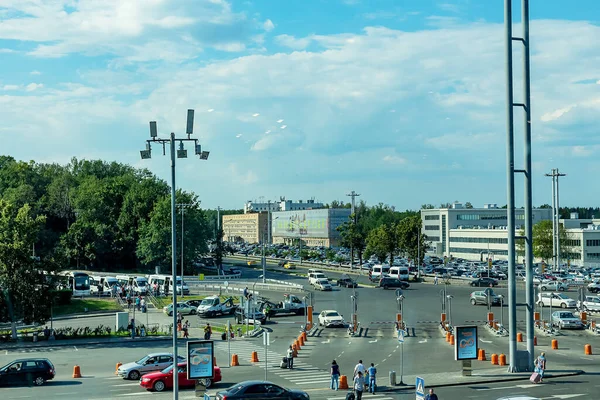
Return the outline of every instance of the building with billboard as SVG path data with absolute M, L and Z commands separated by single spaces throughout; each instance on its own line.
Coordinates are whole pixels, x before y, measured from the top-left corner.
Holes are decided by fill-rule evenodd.
M 349 220 L 351 209 L 313 209 L 311 210 L 279 211 L 271 213 L 271 234 L 273 243 L 291 244 L 296 243 L 301 239 L 303 245 L 311 247 L 335 247 L 339 246 L 341 235 L 336 229 L 341 225 Z
M 296 202 L 289 200 L 281 196 L 279 201 L 270 201 L 264 202 L 247 201 L 244 205 L 244 213 L 275 211 L 293 211 L 300 210 L 319 209 L 325 206 L 321 203 L 317 202 L 313 199 L 305 200 L 307 201 L 300 200 Z
M 268 234 L 268 213 L 255 213 L 241 214 L 223 215 L 222 219 L 223 241 L 232 242 L 259 243 L 266 239 Z

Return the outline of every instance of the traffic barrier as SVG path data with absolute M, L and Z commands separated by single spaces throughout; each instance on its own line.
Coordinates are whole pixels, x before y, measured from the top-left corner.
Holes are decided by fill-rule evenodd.
M 479 349 L 478 352 L 478 360 L 481 361 L 485 361 L 486 359 L 485 350 L 483 349 Z
M 341 375 L 339 381 L 339 389 L 346 389 L 350 388 L 348 386 L 347 376 L 345 375 Z
M 80 369 L 81 368 L 77 365 L 75 365 L 73 371 L 73 378 L 80 378 L 82 377 Z
M 303 346 L 305 345 L 305 341 L 303 335 L 300 335 L 299 338 L 300 345 Z
M 308 341 L 307 336 L 307 335 L 306 331 L 303 331 L 302 334 L 303 338 L 305 342 Z
M 443 324 L 446 320 L 446 313 L 441 313 L 441 323 Z
M 499 365 L 499 359 L 498 354 L 493 353 L 491 356 L 491 364 L 494 365 Z
M 520 332 L 518 332 L 517 335 L 517 342 L 523 342 L 523 334 Z
M 448 342 L 450 342 L 450 338 L 451 334 L 449 331 L 446 331 L 446 342 L 450 343 Z
M 586 344 L 584 347 L 584 354 L 587 355 L 592 355 L 592 346 L 590 344 Z
M 259 354 L 255 351 L 254 350 L 251 354 L 251 362 L 259 362 L 258 355 Z
M 537 346 L 537 336 L 534 336 L 533 340 L 534 346 Z
M 551 342 L 551 348 L 555 350 L 558 349 L 558 341 L 557 339 L 553 339 Z
M 454 335 L 451 334 L 450 337 L 450 345 L 454 345 L 455 343 L 455 339 Z
M 295 342 L 295 346 L 296 345 L 298 351 L 302 350 L 301 349 L 301 346 L 299 342 L 298 341 L 297 339 Z
M 402 320 L 402 315 L 401 313 L 397 313 L 396 316 L 396 320 L 397 322 L 401 322 Z
M 292 344 L 293 356 L 293 357 L 297 357 L 298 351 L 298 346 L 297 348 L 296 344 Z
M 117 364 L 116 362 L 115 375 L 119 374 L 118 373 L 118 370 L 121 365 L 122 367 L 122 363 L 118 362 Z
M 539 325 L 540 323 L 540 313 L 538 312 L 534 312 L 534 323 L 535 325 Z
M 488 312 L 487 315 L 487 322 L 490 327 L 492 327 L 493 326 L 494 316 L 493 312 Z
M 232 354 L 231 362 L 230 366 L 239 366 L 239 359 L 237 354 Z
M 506 359 L 506 355 L 504 354 L 500 354 L 498 358 L 498 362 L 500 366 L 505 366 L 507 364 Z
M 307 306 L 307 326 L 309 326 L 305 329 L 311 329 L 313 325 L 313 307 L 311 306 Z
M 580 313 L 580 317 L 583 324 L 586 324 L 587 322 L 587 312 L 583 311 Z

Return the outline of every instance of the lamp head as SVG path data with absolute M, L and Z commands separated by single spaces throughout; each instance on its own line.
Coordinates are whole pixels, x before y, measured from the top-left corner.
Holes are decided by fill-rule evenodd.
M 207 160 L 209 156 L 210 151 L 202 151 L 200 155 L 200 159 L 203 160 Z
M 156 138 L 157 136 L 157 122 L 155 121 L 150 121 L 150 135 L 152 138 Z
M 187 112 L 187 121 L 186 134 L 190 135 L 193 134 L 194 114 L 194 110 L 192 109 L 188 109 Z
M 177 158 L 187 158 L 187 150 L 184 149 L 183 142 L 180 142 L 179 150 L 177 150 Z

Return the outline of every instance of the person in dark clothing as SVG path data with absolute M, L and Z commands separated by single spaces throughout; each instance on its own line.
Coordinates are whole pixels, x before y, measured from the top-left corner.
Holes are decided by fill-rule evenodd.
M 429 389 L 429 394 L 426 395 L 425 400 L 439 400 L 437 395 L 434 393 L 434 389 L 432 388 Z

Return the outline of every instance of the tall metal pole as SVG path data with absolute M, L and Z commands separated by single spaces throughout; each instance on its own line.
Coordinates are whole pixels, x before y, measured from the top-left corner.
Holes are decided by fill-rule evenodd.
M 183 298 L 184 297 L 183 288 L 184 266 L 184 212 L 185 206 L 181 204 L 181 217 L 182 221 L 181 238 L 182 242 L 181 247 L 181 267 L 182 287 L 182 292 L 181 297 Z M 176 290 L 176 285 L 174 285 L 174 289 Z
M 506 75 L 506 96 L 507 150 L 507 207 L 508 275 L 509 330 L 509 358 L 510 364 L 508 368 L 508 372 L 516 372 L 517 347 L 516 336 L 516 295 L 515 272 L 515 219 L 514 168 L 514 145 L 513 114 L 513 84 L 512 49 L 512 5 L 511 0 L 505 0 L 505 49 L 506 65 L 505 69 Z
M 262 257 L 261 261 L 262 265 L 262 283 L 266 283 L 266 266 L 265 247 L 265 235 L 263 231 L 262 240 Z
M 271 244 L 272 243 L 271 232 L 271 208 L 270 203 L 271 205 L 271 200 L 268 200 L 268 209 L 267 228 L 267 243 Z
M 172 293 L 173 305 L 173 322 L 172 335 L 173 357 L 173 399 L 178 400 L 178 378 L 177 367 L 178 363 L 177 348 L 177 293 L 176 286 L 177 268 L 176 261 L 177 257 L 176 246 L 176 201 L 175 168 L 176 164 L 175 159 L 175 135 L 172 131 L 170 141 L 171 163 L 171 211 L 172 255 L 172 277 L 173 289 Z
M 356 229 L 356 223 L 357 219 L 355 213 L 355 198 L 361 195 L 357 193 L 353 190 L 352 189 L 351 193 L 347 194 L 347 196 L 351 197 L 351 213 L 354 225 L 353 228 Z M 350 247 L 350 257 L 351 255 L 350 265 L 351 271 L 354 267 L 353 262 L 354 261 L 354 257 L 353 238 L 351 238 Z M 359 267 L 359 271 L 361 269 L 360 265 Z
M 559 189 L 559 177 L 565 175 L 559 173 L 559 169 L 557 167 L 556 172 L 556 219 L 556 253 L 557 272 L 561 267 L 561 260 L 560 239 L 560 212 Z
M 421 263 L 420 244 L 421 228 L 419 225 L 418 231 L 418 235 L 417 242 L 418 246 L 417 253 L 418 253 L 417 260 L 418 264 L 417 269 L 417 276 L 420 280 L 421 276 Z
M 557 266 L 556 253 L 557 255 L 556 246 L 556 199 L 556 170 L 552 168 L 551 172 L 552 184 L 552 234 L 553 240 L 552 247 L 553 245 L 552 262 L 552 266 L 554 272 L 558 270 Z
M 522 20 L 524 53 L 523 60 L 523 74 L 524 78 L 523 82 L 524 102 L 524 166 L 525 172 L 524 181 L 525 185 L 524 192 L 524 196 L 525 241 L 526 297 L 527 310 L 526 321 L 527 348 L 529 359 L 528 365 L 533 367 L 535 354 L 534 341 L 534 318 L 535 304 L 533 282 L 533 247 L 532 224 L 533 209 L 532 200 L 532 168 L 531 145 L 531 110 L 530 87 L 529 12 L 529 0 L 522 0 Z

